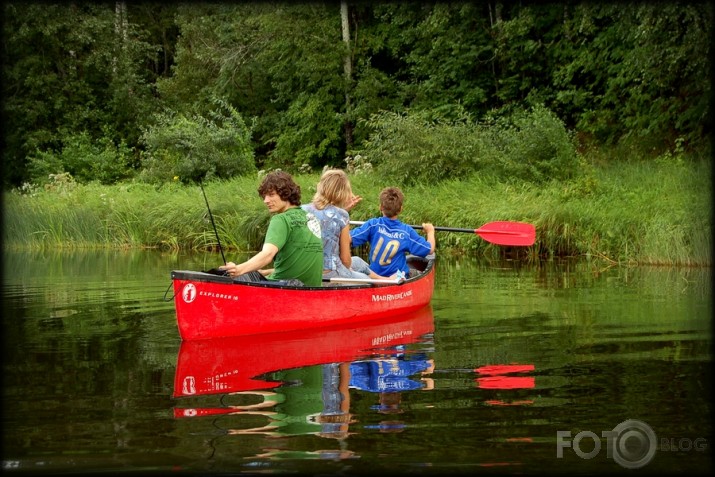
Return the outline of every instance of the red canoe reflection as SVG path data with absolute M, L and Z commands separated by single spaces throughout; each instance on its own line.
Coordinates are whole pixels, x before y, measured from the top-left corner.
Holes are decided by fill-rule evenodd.
M 434 332 L 433 313 L 430 304 L 418 311 L 386 319 L 339 327 L 330 327 L 274 333 L 191 341 L 182 341 L 178 354 L 173 397 L 181 397 L 276 388 L 284 383 L 259 379 L 266 373 L 281 370 L 329 363 L 353 361 L 357 358 L 370 354 L 370 350 L 417 342 L 423 334 Z

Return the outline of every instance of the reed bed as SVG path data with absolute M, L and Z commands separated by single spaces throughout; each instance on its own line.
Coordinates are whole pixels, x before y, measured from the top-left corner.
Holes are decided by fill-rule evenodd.
M 671 160 L 620 162 L 595 166 L 581 177 L 570 182 L 554 182 L 543 185 L 501 182 L 477 176 L 453 179 L 435 184 L 403 187 L 406 198 L 401 220 L 412 225 L 431 221 L 434 225 L 475 229 L 488 222 L 499 220 L 531 222 L 537 227 L 537 240 L 535 246 L 519 249 L 493 246 L 474 234 L 447 232 L 437 232 L 438 249 L 443 253 L 498 257 L 510 254 L 528 260 L 568 257 L 583 257 L 615 264 L 710 266 L 712 242 L 711 165 L 709 160 L 686 161 L 677 158 Z M 127 183 L 110 186 L 67 182 L 45 190 L 4 192 L 3 197 L 3 246 L 15 248 L 155 248 L 165 250 L 217 250 L 217 241 L 227 251 L 251 252 L 260 249 L 269 215 L 257 193 L 259 177 L 243 177 L 224 182 L 204 183 L 203 188 L 211 210 L 210 214 L 200 187 L 175 183 L 157 186 L 140 183 Z M 356 174 L 351 177 L 354 191 L 364 199 L 351 213 L 352 220 L 365 220 L 378 214 L 378 194 L 385 185 L 369 174 Z M 295 175 L 302 189 L 304 202 L 311 201 L 320 173 Z

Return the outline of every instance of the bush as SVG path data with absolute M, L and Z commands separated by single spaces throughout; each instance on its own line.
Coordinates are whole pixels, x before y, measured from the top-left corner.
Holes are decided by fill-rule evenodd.
M 450 122 L 425 111 L 403 113 L 382 112 L 372 115 L 365 123 L 372 131 L 369 140 L 365 141 L 365 146 L 358 155 L 373 165 L 377 174 L 391 183 L 410 185 L 418 183 L 431 183 L 457 176 L 463 176 L 481 168 L 480 161 L 482 146 L 479 136 L 474 134 L 474 124 L 467 118 Z
M 198 182 L 204 179 L 225 179 L 255 173 L 254 154 L 251 142 L 252 128 L 247 126 L 239 113 L 227 103 L 219 99 L 215 99 L 213 104 L 217 107 L 209 113 L 209 118 L 196 114 L 190 117 L 170 111 L 157 115 L 155 125 L 143 132 L 142 141 L 147 147 L 142 159 L 144 169 L 141 175 L 143 179 L 152 182 L 164 182 L 171 181 L 177 176 L 182 183 Z
M 272 169 L 279 168 L 292 171 L 319 169 L 321 164 L 334 162 L 339 156 L 342 139 L 342 117 L 333 110 L 331 99 L 323 94 L 319 93 L 313 95 L 301 94 L 293 101 L 287 111 L 280 115 L 276 128 L 276 136 L 269 139 L 276 146 L 269 154 L 265 166 Z
M 495 180 L 510 182 L 516 180 L 540 183 L 554 179 L 561 180 L 573 178 L 580 173 L 584 163 L 577 153 L 574 142 L 561 121 L 544 107 L 536 107 L 529 111 L 520 110 L 500 119 L 488 118 L 481 123 L 474 122 L 465 113 L 457 120 L 446 120 L 427 111 L 401 113 L 383 112 L 374 115 L 364 123 L 373 131 L 363 149 L 356 152 L 363 160 L 373 165 L 377 174 L 385 181 L 405 185 L 438 182 L 449 178 L 466 177 L 477 173 Z
M 63 141 L 63 147 L 59 153 L 52 151 L 37 151 L 35 155 L 29 158 L 29 163 L 28 167 L 31 179 L 34 183 L 41 184 L 47 183 L 51 175 L 68 173 L 78 182 L 83 183 L 97 181 L 103 184 L 111 184 L 131 176 L 133 172 L 130 166 L 131 151 L 123 141 L 117 146 L 107 136 L 94 141 L 86 131 L 76 135 L 70 136 Z
M 566 129 L 562 121 L 544 106 L 535 106 L 530 111 L 518 110 L 508 116 L 503 116 L 495 120 L 486 120 L 485 126 L 492 123 L 493 127 L 485 127 L 485 133 L 499 158 L 495 165 L 498 175 L 505 178 L 541 183 L 553 180 L 567 180 L 575 177 L 582 171 L 585 165 L 583 160 L 578 154 L 572 136 Z

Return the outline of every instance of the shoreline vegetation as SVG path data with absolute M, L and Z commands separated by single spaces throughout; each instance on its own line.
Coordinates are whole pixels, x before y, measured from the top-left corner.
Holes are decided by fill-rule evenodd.
M 440 181 L 432 185 L 421 183 L 400 186 L 407 196 L 401 220 L 411 225 L 429 221 L 438 226 L 477 228 L 485 223 L 498 220 L 530 222 L 536 226 L 537 235 L 534 247 L 516 248 L 493 246 L 472 233 L 437 232 L 438 253 L 493 258 L 510 258 L 533 261 L 573 257 L 606 262 L 613 265 L 711 266 L 712 236 L 712 208 L 711 161 L 707 158 L 688 158 L 670 155 L 647 161 L 605 161 L 593 155 L 588 158 L 589 172 L 573 181 L 553 181 L 541 184 L 497 181 L 476 175 Z M 76 183 L 68 174 L 58 174 L 45 185 L 3 192 L 3 248 L 10 249 L 152 248 L 169 251 L 218 251 L 216 236 L 200 186 L 176 182 L 160 185 L 132 181 L 110 185 Z M 252 175 L 227 180 L 205 182 L 203 186 L 224 251 L 250 252 L 260 248 L 269 216 L 256 190 L 260 178 Z M 362 221 L 378 214 L 378 192 L 388 184 L 372 173 L 350 173 L 353 190 L 364 199 L 351 213 L 351 220 Z M 302 203 L 308 202 L 314 194 L 320 171 L 293 175 L 302 188 Z
M 349 173 L 354 191 L 365 199 L 350 214 L 356 222 L 378 215 L 377 195 L 384 186 L 400 186 L 406 194 L 403 222 L 474 230 L 491 221 L 523 221 L 537 227 L 534 247 L 499 247 L 471 233 L 437 232 L 440 255 L 540 263 L 566 258 L 585 259 L 600 267 L 640 265 L 710 267 L 712 259 L 712 136 L 711 37 L 714 9 L 709 5 L 575 4 L 434 3 L 411 9 L 400 3 L 322 5 L 218 4 L 137 5 L 111 4 L 55 6 L 7 3 L 4 43 L 6 135 L 3 153 L 3 247 L 44 251 L 97 248 L 218 253 L 219 241 L 225 251 L 252 253 L 260 247 L 270 215 L 255 192 L 262 174 L 279 168 L 292 173 L 303 189 L 303 202 L 310 201 L 324 166 L 341 167 Z

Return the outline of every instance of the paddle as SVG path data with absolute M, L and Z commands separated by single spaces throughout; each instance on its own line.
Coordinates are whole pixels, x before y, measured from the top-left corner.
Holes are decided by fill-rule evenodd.
M 496 221 L 488 223 L 477 229 L 442 227 L 434 226 L 436 231 L 475 233 L 485 240 L 498 245 L 513 246 L 530 246 L 534 244 L 535 240 L 535 226 L 532 224 L 518 222 Z M 364 221 L 350 221 L 350 225 L 361 225 L 365 223 Z M 407 225 L 415 229 L 422 229 L 422 225 Z

